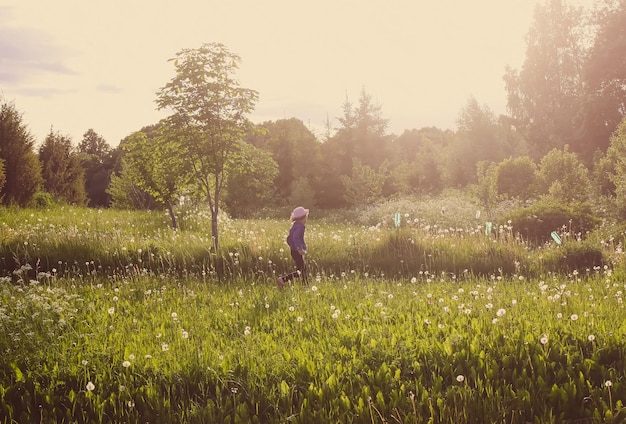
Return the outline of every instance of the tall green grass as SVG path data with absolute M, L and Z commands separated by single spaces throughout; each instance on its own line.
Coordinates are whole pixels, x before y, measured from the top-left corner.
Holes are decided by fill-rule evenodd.
M 212 249 L 210 215 L 204 210 L 179 211 L 180 231 L 171 230 L 167 216 L 161 212 L 136 212 L 63 207 L 49 210 L 1 210 L 0 215 L 0 275 L 12 276 L 18 271 L 27 280 L 42 272 L 57 276 L 85 279 L 101 276 L 163 275 L 192 276 L 222 281 L 242 277 L 271 281 L 276 275 L 294 269 L 285 240 L 290 225 L 287 219 L 265 219 L 233 220 L 224 215 L 220 217 L 220 250 Z M 480 275 L 514 275 L 539 276 L 551 272 L 570 272 L 620 264 L 624 233 L 578 240 L 562 232 L 565 243 L 534 246 L 521 239 L 507 222 L 500 222 L 493 216 L 491 233 L 486 233 L 486 221 L 470 202 L 458 200 L 456 209 L 452 200 L 428 200 L 415 204 L 405 200 L 379 205 L 360 211 L 345 211 L 341 221 L 336 213 L 318 219 L 312 210 L 306 235 L 309 251 L 308 262 L 313 275 L 338 275 L 351 272 L 390 277 L 407 277 L 421 272 Z M 393 211 L 400 211 L 400 226 L 396 228 Z
M 241 277 L 226 285 L 164 276 L 101 280 L 89 286 L 70 279 L 45 278 L 25 284 L 0 283 L 0 422 L 85 423 L 99 422 L 204 423 L 295 422 L 400 423 L 539 423 L 610 422 L 626 401 L 625 348 L 623 314 L 624 279 L 606 269 L 588 274 L 531 281 L 521 278 L 463 279 L 423 272 L 410 279 L 381 279 L 352 274 L 315 278 L 307 288 L 296 283 L 284 290 Z
M 290 225 L 287 219 L 234 220 L 220 215 L 220 251 L 211 249 L 210 218 L 204 210 L 179 211 L 180 231 L 173 231 L 165 214 L 65 207 L 47 210 L 1 210 L 0 220 L 0 423 L 28 422 L 275 423 L 281 422 L 428 423 L 588 423 L 619 422 L 626 396 L 624 307 L 623 228 L 607 226 L 583 239 L 562 231 L 563 244 L 530 245 L 493 211 L 489 217 L 494 229 L 487 234 L 485 220 L 470 201 L 428 198 L 419 203 L 403 199 L 356 211 L 310 216 L 306 234 L 311 281 L 307 287 L 296 282 L 283 291 L 275 286 L 275 275 L 294 269 L 285 240 Z M 396 211 L 402 217 L 399 227 L 393 222 Z

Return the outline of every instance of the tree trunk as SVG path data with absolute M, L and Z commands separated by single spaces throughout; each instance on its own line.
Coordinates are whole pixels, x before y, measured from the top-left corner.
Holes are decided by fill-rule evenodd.
M 216 255 L 218 248 L 219 244 L 218 229 L 218 213 L 217 208 L 213 209 L 212 207 L 211 209 L 211 219 L 212 217 L 211 224 L 211 232 L 213 243 L 213 247 L 215 251 Z
M 168 204 L 167 207 L 168 212 L 171 220 L 172 226 L 173 229 L 176 230 L 178 229 L 176 216 L 175 215 L 173 211 L 173 208 L 171 204 Z

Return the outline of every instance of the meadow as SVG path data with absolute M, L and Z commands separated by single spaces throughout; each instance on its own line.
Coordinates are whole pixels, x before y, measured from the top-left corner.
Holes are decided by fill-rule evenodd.
M 3 210 L 0 226 L 2 273 L 0 280 L 0 423 L 18 422 L 293 423 L 584 423 L 623 422 L 626 393 L 626 353 L 623 296 L 626 286 L 621 256 L 621 233 L 590 235 L 585 243 L 596 243 L 604 251 L 605 263 L 574 268 L 566 256 L 582 242 L 563 228 L 563 245 L 532 246 L 515 236 L 515 229 L 493 217 L 494 231 L 486 235 L 484 221 L 471 203 L 442 204 L 441 200 L 429 205 L 383 205 L 376 211 L 314 217 L 307 224 L 311 281 L 306 287 L 297 282 L 280 291 L 275 284 L 276 275 L 293 268 L 284 240 L 290 223 L 272 216 L 244 221 L 221 217 L 221 251 L 212 251 L 208 217 L 200 211 L 181 211 L 181 230 L 171 231 L 164 213 L 103 211 L 67 207 L 51 210 Z M 394 212 L 399 210 L 403 221 L 397 229 L 393 222 Z

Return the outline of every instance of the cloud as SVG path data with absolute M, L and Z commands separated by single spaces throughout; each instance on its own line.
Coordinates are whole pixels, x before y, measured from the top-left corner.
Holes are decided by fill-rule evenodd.
M 99 84 L 96 86 L 96 90 L 100 92 L 114 94 L 118 94 L 124 92 L 124 89 L 121 87 L 109 84 Z
M 64 52 L 61 48 L 49 42 L 46 35 L 36 30 L 24 28 L 15 28 L 0 26 L 0 83 L 12 85 L 17 85 L 31 81 L 35 77 L 41 74 L 73 75 L 77 73 L 63 63 Z
M 49 98 L 54 97 L 60 95 L 70 94 L 76 92 L 76 90 L 59 89 L 55 88 L 41 87 L 40 88 L 34 87 L 23 87 L 12 90 L 17 94 L 27 97 Z

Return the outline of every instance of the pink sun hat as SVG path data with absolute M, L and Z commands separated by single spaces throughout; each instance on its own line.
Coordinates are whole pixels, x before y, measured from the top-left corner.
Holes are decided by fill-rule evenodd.
M 309 209 L 304 209 L 306 208 L 299 206 L 301 207 L 297 207 L 292 211 L 290 219 L 292 221 L 302 218 L 303 218 L 309 214 Z

